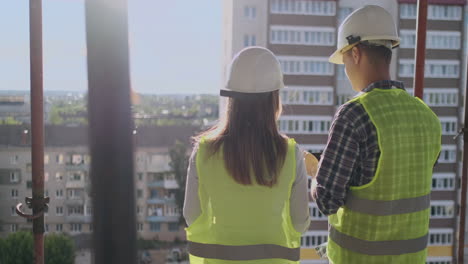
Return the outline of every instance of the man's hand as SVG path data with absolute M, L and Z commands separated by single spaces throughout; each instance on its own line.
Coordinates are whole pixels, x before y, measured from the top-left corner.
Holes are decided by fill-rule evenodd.
M 318 168 L 318 161 L 316 157 L 312 154 L 310 152 L 304 151 L 303 154 L 307 172 L 308 174 L 309 175 L 314 179 L 316 176 Z

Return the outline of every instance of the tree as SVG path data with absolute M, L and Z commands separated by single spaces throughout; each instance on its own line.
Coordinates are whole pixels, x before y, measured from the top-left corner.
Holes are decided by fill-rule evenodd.
M 74 244 L 71 238 L 63 234 L 51 234 L 46 236 L 44 248 L 45 258 L 45 264 L 74 264 L 75 254 Z
M 169 151 L 170 158 L 171 160 L 169 164 L 171 171 L 174 175 L 175 179 L 179 186 L 175 193 L 176 204 L 180 212 L 182 211 L 184 201 L 185 193 L 186 177 L 188 165 L 189 156 L 187 153 L 187 146 L 180 141 L 176 141 L 173 147 Z M 185 222 L 182 214 L 179 219 L 179 224 L 184 224 Z
M 0 240 L 0 263 L 17 264 L 28 264 L 33 263 L 33 237 L 31 231 L 20 231 L 9 234 L 4 240 Z M 74 248 L 73 241 L 65 235 L 62 234 L 58 235 L 52 234 L 46 236 L 44 248 L 45 254 L 45 264 L 74 264 Z
M 11 233 L 3 242 L 1 246 L 0 252 L 2 253 L 0 256 L 0 263 L 5 263 L 26 264 L 33 263 L 33 237 L 31 232 L 25 231 L 18 231 L 20 232 Z

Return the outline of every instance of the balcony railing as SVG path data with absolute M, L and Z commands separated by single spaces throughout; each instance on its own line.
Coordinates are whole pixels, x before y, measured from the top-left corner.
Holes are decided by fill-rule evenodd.
M 68 180 L 65 185 L 66 188 L 84 188 L 86 187 L 86 183 L 83 179 L 81 180 Z
M 148 222 L 178 222 L 180 217 L 181 216 L 148 216 L 147 219 Z
M 85 200 L 84 196 L 74 196 L 72 197 L 67 197 L 67 199 L 63 202 L 67 205 L 71 205 L 69 206 L 76 205 L 84 205 Z
M 178 189 L 179 187 L 179 186 L 176 181 L 177 180 L 170 179 L 172 180 L 163 179 L 165 180 L 158 180 L 150 182 L 147 186 L 151 188 L 157 188 L 174 189 Z
M 155 198 L 151 198 L 147 200 L 147 204 L 175 204 L 175 197 L 159 197 Z
M 83 215 L 77 214 L 73 214 L 71 215 L 67 215 L 65 218 L 66 221 L 70 223 L 91 223 L 92 221 L 92 216 L 90 215 Z
M 87 164 L 82 163 L 80 164 L 66 163 L 65 169 L 69 171 L 77 170 L 82 171 L 87 170 L 85 171 L 89 170 L 89 165 Z

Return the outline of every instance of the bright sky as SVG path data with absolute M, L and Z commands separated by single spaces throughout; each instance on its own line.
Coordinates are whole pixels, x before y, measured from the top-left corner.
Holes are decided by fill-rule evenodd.
M 154 0 L 129 0 L 129 27 L 132 87 L 138 92 L 151 93 L 216 93 L 221 85 L 222 19 L 222 0 L 172 0 L 168 1 Z M 84 0 L 43 0 L 44 90 L 84 91 L 87 89 L 85 49 L 86 51 Z M 3 38 L 0 42 L 0 90 L 29 90 L 29 0 L 3 0 L 0 10 L 0 34 Z

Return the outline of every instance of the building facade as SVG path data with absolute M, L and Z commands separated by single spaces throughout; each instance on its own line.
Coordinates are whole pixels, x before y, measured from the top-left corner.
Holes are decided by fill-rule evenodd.
M 320 152 L 325 147 L 328 132 L 334 113 L 338 107 L 356 94 L 353 90 L 345 75 L 343 66 L 328 63 L 328 56 L 335 51 L 338 28 L 343 19 L 354 10 L 367 4 L 381 5 L 394 16 L 402 40 L 400 48 L 394 50 L 390 69 L 392 78 L 403 81 L 411 94 L 413 84 L 416 17 L 417 9 L 415 0 L 270 0 L 230 0 L 224 2 L 224 52 L 223 59 L 225 77 L 227 73 L 229 62 L 236 53 L 248 46 L 264 46 L 274 52 L 281 64 L 286 87 L 281 93 L 284 111 L 279 123 L 280 130 L 295 138 L 302 148 L 314 152 Z M 458 144 L 453 138 L 461 124 L 460 114 L 462 87 L 464 87 L 462 73 L 463 40 L 465 36 L 464 13 L 465 0 L 429 0 L 428 16 L 425 91 L 424 100 L 440 118 L 443 130 L 442 149 L 438 164 L 434 169 L 431 211 L 430 234 L 427 263 L 451 263 L 454 250 L 453 244 L 456 230 L 456 217 L 457 183 L 460 176 L 460 153 Z M 316 254 L 314 248 L 327 240 L 327 218 L 321 214 L 316 205 L 311 200 L 310 209 L 312 223 L 302 239 L 301 263 L 328 263 Z M 221 99 L 221 115 L 226 100 Z
M 87 129 L 83 127 L 63 127 L 47 126 L 45 139 L 46 143 L 44 161 L 45 195 L 50 197 L 49 209 L 45 216 L 45 233 L 66 233 L 73 236 L 90 234 L 93 230 L 92 221 L 92 198 L 89 169 L 90 161 L 87 145 Z M 179 187 L 169 166 L 170 159 L 169 150 L 176 140 L 189 144 L 189 139 L 198 128 L 192 127 L 166 127 L 164 128 L 141 128 L 135 132 L 135 142 L 138 147 L 135 154 L 135 175 L 137 226 L 136 226 L 138 237 L 145 239 L 167 241 L 185 240 L 185 232 L 183 226 L 178 223 L 182 212 L 175 203 L 175 192 Z M 32 222 L 16 215 L 15 206 L 20 202 L 24 203 L 24 198 L 31 195 L 32 180 L 30 142 L 28 129 L 20 126 L 1 126 L 0 134 L 0 236 L 4 237 L 9 233 L 24 229 L 32 229 Z M 188 144 L 188 150 L 192 149 Z

